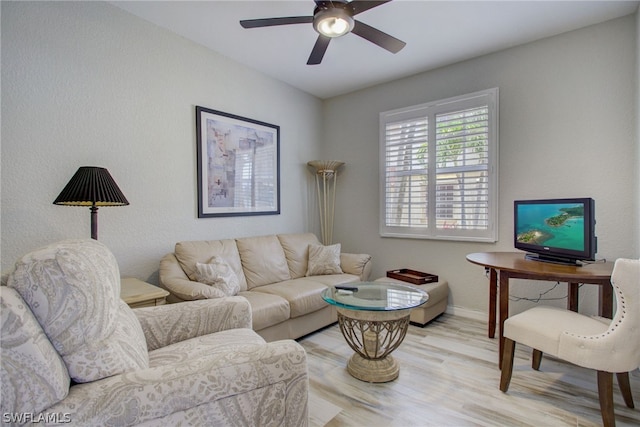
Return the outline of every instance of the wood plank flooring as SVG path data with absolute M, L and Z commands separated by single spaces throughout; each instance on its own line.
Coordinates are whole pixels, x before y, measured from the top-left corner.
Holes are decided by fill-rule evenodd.
M 509 390 L 506 394 L 499 391 L 498 346 L 497 340 L 486 337 L 486 322 L 444 314 L 423 328 L 411 325 L 404 342 L 393 354 L 400 364 L 400 377 L 393 382 L 379 384 L 366 383 L 351 377 L 346 370 L 346 363 L 352 352 L 336 324 L 298 341 L 307 350 L 310 379 L 310 427 L 368 426 L 582 426 L 600 426 L 601 422 L 595 372 L 547 356 L 543 357 L 540 371 L 531 370 L 530 348 L 517 344 L 513 375 Z M 617 426 L 640 426 L 640 373 L 637 369 L 630 376 L 636 409 L 626 408 L 614 379 L 614 400 Z

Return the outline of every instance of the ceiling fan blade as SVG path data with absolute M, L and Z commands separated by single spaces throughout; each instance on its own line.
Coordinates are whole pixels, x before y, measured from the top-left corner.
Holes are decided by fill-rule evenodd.
M 355 15 L 363 12 L 391 1 L 391 0 L 374 1 L 362 0 L 352 0 L 349 4 L 353 11 L 353 15 Z
M 333 7 L 333 5 L 337 3 L 344 4 L 349 3 L 350 0 L 313 0 L 317 7 L 325 8 L 329 7 Z
M 359 21 L 356 21 L 352 32 L 353 33 L 385 49 L 393 53 L 399 52 L 406 44 L 406 43 L 377 29 Z
M 241 20 L 240 25 L 244 28 L 254 28 L 274 26 L 294 24 L 311 23 L 313 22 L 313 16 L 297 16 L 295 17 L 287 17 L 271 18 L 257 19 Z
M 326 51 L 329 44 L 331 38 L 321 35 L 319 35 L 311 53 L 308 60 L 307 65 L 315 65 L 320 64 Z

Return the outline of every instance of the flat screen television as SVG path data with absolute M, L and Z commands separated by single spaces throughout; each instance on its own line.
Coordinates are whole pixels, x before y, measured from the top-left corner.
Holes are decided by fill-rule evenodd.
M 515 248 L 528 252 L 526 258 L 535 260 L 563 264 L 580 265 L 579 261 L 594 261 L 597 248 L 597 239 L 595 235 L 595 201 L 590 198 L 566 198 L 564 199 L 525 200 L 514 200 L 514 242 Z

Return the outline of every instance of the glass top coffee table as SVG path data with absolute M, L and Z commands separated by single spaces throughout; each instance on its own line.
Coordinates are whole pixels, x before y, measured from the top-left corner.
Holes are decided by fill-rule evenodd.
M 331 287 L 325 290 L 322 295 L 323 299 L 336 307 L 340 329 L 345 339 L 354 352 L 347 365 L 348 372 L 354 377 L 363 381 L 378 383 L 392 381 L 399 376 L 399 365 L 391 354 L 403 341 L 408 328 L 411 309 L 425 303 L 428 299 L 428 294 L 421 290 L 407 285 L 379 282 L 360 282 Z

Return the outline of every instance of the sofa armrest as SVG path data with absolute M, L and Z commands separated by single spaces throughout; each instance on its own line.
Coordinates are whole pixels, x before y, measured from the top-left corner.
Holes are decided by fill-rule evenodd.
M 184 271 L 173 253 L 164 256 L 160 261 L 159 276 L 161 286 L 163 287 L 181 300 L 187 301 L 214 298 L 220 297 L 211 286 L 195 281 L 191 281 Z
M 365 281 L 369 278 L 372 268 L 371 255 L 365 254 L 361 254 L 341 253 L 340 256 L 341 268 L 345 273 L 358 275 L 361 281 Z
M 252 315 L 249 303 L 244 297 L 236 296 L 223 298 L 193 301 L 158 306 L 133 309 L 142 327 L 147 342 L 147 346 L 149 351 L 188 339 L 228 329 L 245 328 L 251 328 L 252 322 Z
M 188 353 L 176 355 L 175 362 L 142 370 L 117 375 L 90 383 L 74 385 L 65 399 L 47 409 L 47 413 L 69 414 L 70 421 L 78 425 L 156 425 L 177 425 L 182 423 L 192 425 L 248 425 L 269 417 L 282 419 L 276 424 L 286 426 L 308 426 L 308 382 L 306 351 L 292 339 L 276 342 L 260 344 L 248 344 L 232 347 L 226 352 L 190 358 Z M 229 411 L 229 407 L 245 409 L 239 411 Z

